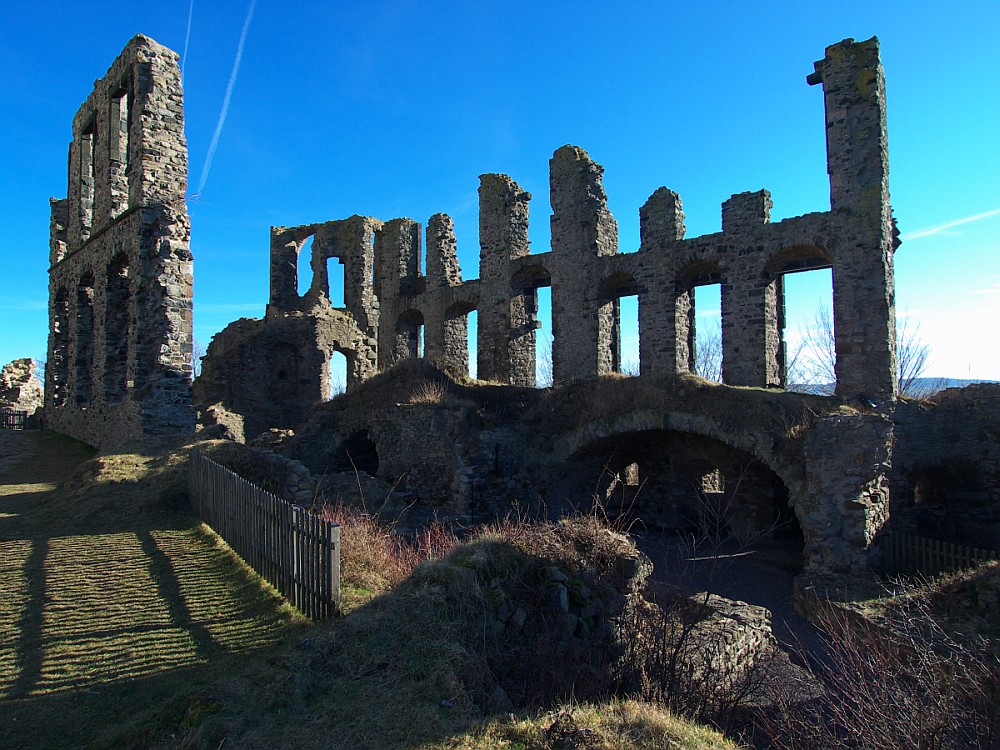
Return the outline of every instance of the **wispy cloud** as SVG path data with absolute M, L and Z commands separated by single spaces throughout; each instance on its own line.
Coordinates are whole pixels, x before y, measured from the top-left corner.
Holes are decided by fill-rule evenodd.
M 238 75 L 247 34 L 257 0 L 251 0 L 241 33 L 232 71 L 228 83 L 219 119 L 210 144 L 201 176 L 197 193 L 203 192 L 211 167 L 225 121 L 227 116 L 234 87 Z
M 954 227 L 986 219 L 995 216 L 1000 215 L 1000 207 L 992 210 L 958 219 L 952 220 L 941 224 L 926 228 L 911 231 L 900 235 L 900 239 L 904 241 L 910 241 L 943 233 Z
M 190 0 L 189 9 L 183 52 L 181 59 L 181 74 L 182 84 L 184 81 L 184 76 L 185 68 L 188 52 L 190 36 L 193 14 L 194 0 Z
M 995 281 L 988 287 L 974 290 L 973 293 L 980 295 L 1000 295 L 1000 282 Z

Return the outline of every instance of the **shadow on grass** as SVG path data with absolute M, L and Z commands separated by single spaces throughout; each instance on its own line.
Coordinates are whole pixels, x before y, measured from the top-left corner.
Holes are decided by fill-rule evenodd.
M 174 466 L 165 487 L 160 471 L 169 460 L 153 451 L 99 459 L 81 467 L 94 451 L 54 433 L 27 432 L 2 435 L 0 486 L 0 748 L 73 747 L 102 744 L 105 727 L 170 712 L 171 695 L 188 694 L 200 684 L 210 684 L 233 659 L 267 649 L 287 636 L 296 618 L 282 600 L 260 582 L 177 501 L 181 475 Z M 40 485 L 55 489 L 31 492 Z

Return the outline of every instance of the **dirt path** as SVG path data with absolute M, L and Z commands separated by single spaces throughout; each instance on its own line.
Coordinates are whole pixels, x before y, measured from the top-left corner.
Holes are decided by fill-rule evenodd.
M 692 591 L 709 591 L 727 598 L 765 607 L 771 611 L 773 632 L 784 649 L 789 652 L 804 651 L 811 658 L 825 659 L 825 641 L 819 630 L 795 611 L 792 602 L 794 574 L 774 564 L 773 557 L 761 549 L 720 550 L 718 558 L 707 554 L 695 554 L 680 543 L 675 535 L 648 533 L 639 538 L 639 546 L 654 562 L 654 579 Z

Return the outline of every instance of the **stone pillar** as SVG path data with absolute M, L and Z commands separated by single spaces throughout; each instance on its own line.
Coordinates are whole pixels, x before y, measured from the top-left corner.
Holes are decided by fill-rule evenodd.
M 879 414 L 856 415 L 831 415 L 821 420 L 807 435 L 805 446 L 807 496 L 799 499 L 796 514 L 803 530 L 806 572 L 864 572 L 868 566 L 871 544 L 876 534 L 889 517 L 889 474 L 891 469 L 893 426 L 889 418 Z
M 513 373 L 510 350 L 511 331 L 514 326 L 511 316 L 511 260 L 529 255 L 528 224 L 530 194 L 522 189 L 508 175 L 494 174 L 480 175 L 479 199 L 480 203 L 479 225 L 480 245 L 480 305 L 478 313 L 478 335 L 477 374 L 480 379 L 508 383 L 523 379 L 526 373 Z M 535 340 L 531 337 L 530 344 L 533 350 Z M 534 384 L 533 369 L 529 376 Z
M 421 230 L 420 224 L 408 218 L 388 220 L 375 235 L 375 290 L 380 303 L 380 319 L 378 341 L 378 370 L 383 371 L 402 359 L 413 356 L 414 350 L 411 340 L 415 331 L 407 328 L 403 337 L 398 336 L 399 316 L 409 309 L 408 298 L 416 293 L 420 276 Z
M 294 309 L 298 304 L 298 255 L 302 241 L 293 230 L 280 226 L 276 227 L 272 226 L 270 230 L 270 264 L 269 269 L 270 291 L 268 308 L 274 308 L 276 312 Z
M 780 359 L 779 301 L 780 290 L 778 281 L 767 276 L 758 264 L 762 249 L 763 229 L 769 224 L 772 201 L 767 190 L 734 195 L 722 205 L 723 233 L 727 241 L 738 247 L 722 287 L 723 381 L 731 385 L 764 387 L 781 385 L 783 377 Z
M 673 283 L 651 284 L 639 301 L 639 331 L 640 361 L 642 373 L 661 372 L 688 372 L 690 368 L 690 338 L 691 328 L 689 296 L 681 290 L 680 280 L 676 278 L 679 269 L 673 267 Z M 665 256 L 671 252 L 671 243 L 683 240 L 685 232 L 685 218 L 679 194 L 660 186 L 639 210 L 640 222 L 641 253 L 658 253 Z
M 602 183 L 603 167 L 593 161 L 583 149 L 568 145 L 557 150 L 550 161 L 551 240 L 552 244 L 553 374 L 555 382 L 565 382 L 610 371 L 613 365 L 610 347 L 601 345 L 602 338 L 606 342 L 614 328 L 614 304 L 602 304 L 594 272 L 597 258 L 617 254 L 617 224 L 607 206 L 607 198 Z
M 68 238 L 67 232 L 69 206 L 67 199 L 58 199 L 50 198 L 50 244 L 49 261 L 51 266 L 61 262 L 66 255 Z
M 457 255 L 457 243 L 454 231 L 454 222 L 448 214 L 438 213 L 429 218 L 426 233 L 427 272 L 427 290 L 438 290 L 460 285 L 462 283 L 461 272 Z
M 457 256 L 457 244 L 454 231 L 454 222 L 448 215 L 439 213 L 429 218 L 426 233 L 427 273 L 427 290 L 434 295 L 435 302 L 426 310 L 424 341 L 424 357 L 447 373 L 468 375 L 468 333 L 466 313 L 457 314 L 444 308 L 442 291 L 461 284 L 461 273 Z
M 363 338 L 353 356 L 348 357 L 347 387 L 351 388 L 358 382 L 374 375 L 377 371 L 377 340 L 380 315 L 379 302 L 375 295 L 373 278 L 374 260 L 374 237 L 383 224 L 377 219 L 355 215 L 345 220 L 330 222 L 317 228 L 314 245 L 325 249 L 320 255 L 321 264 L 316 271 L 324 288 L 329 291 L 329 277 L 326 264 L 328 258 L 337 257 L 344 265 L 344 304 L 347 311 L 360 328 Z
M 864 396 L 877 399 L 893 399 L 897 383 L 893 264 L 893 254 L 896 246 L 888 191 L 888 163 L 884 73 L 880 62 L 878 39 L 874 38 L 859 43 L 850 38 L 827 48 L 825 58 L 815 64 L 815 71 L 806 80 L 811 84 L 823 84 L 827 131 L 827 159 L 830 178 L 832 212 L 847 217 L 850 230 L 842 239 L 834 255 L 834 318 L 837 360 L 837 394 L 846 397 Z

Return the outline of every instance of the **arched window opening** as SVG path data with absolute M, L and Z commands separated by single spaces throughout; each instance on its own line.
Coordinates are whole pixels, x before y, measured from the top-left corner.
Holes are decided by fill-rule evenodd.
M 466 319 L 467 341 L 467 352 L 468 372 L 469 378 L 476 379 L 478 374 L 478 310 L 471 310 Z
M 691 317 L 693 321 L 693 371 L 703 378 L 717 382 L 722 382 L 723 339 L 721 312 L 721 282 L 707 282 L 693 286 L 693 313 Z
M 535 385 L 539 388 L 547 388 L 553 386 L 553 364 L 554 330 L 552 318 L 552 304 L 551 285 L 536 288 L 537 327 L 535 333 L 535 372 L 536 376 Z
M 396 328 L 396 342 L 393 363 L 409 358 L 422 358 L 424 354 L 424 319 L 421 312 L 414 310 L 408 310 L 399 317 Z
M 620 359 L 619 367 L 617 371 L 624 375 L 635 376 L 640 374 L 639 329 L 639 298 L 637 294 L 632 294 L 619 297 L 618 327 Z
M 81 280 L 77 288 L 76 313 L 76 328 L 75 379 L 75 395 L 77 404 L 82 406 L 90 403 L 92 396 L 94 357 L 94 280 L 92 274 L 88 273 Z
M 313 236 L 311 235 L 302 242 L 299 248 L 297 259 L 297 292 L 300 297 L 306 294 L 312 286 L 313 280 L 313 273 L 311 264 L 313 247 Z
M 633 277 L 625 273 L 618 273 L 605 280 L 601 288 L 601 296 L 604 301 L 599 310 L 599 328 L 600 354 L 599 373 L 617 373 L 637 376 L 640 372 L 639 349 L 639 289 Z
M 329 379 L 329 399 L 332 399 L 346 392 L 347 386 L 348 358 L 346 354 L 340 350 L 334 349 L 330 358 L 328 367 Z
M 784 382 L 787 390 L 828 395 L 834 392 L 836 381 L 836 352 L 833 311 L 833 283 L 832 268 L 787 272 L 779 276 L 778 324 L 781 336 L 780 353 L 780 364 L 785 376 Z
M 117 255 L 108 266 L 104 329 L 105 336 L 104 387 L 105 401 L 110 404 L 119 403 L 124 399 L 127 387 L 128 343 L 131 314 L 131 301 L 128 257 L 124 255 Z
M 96 150 L 96 125 L 93 117 L 80 134 L 78 149 L 79 169 L 78 173 L 79 189 L 79 201 L 78 210 L 81 240 L 89 239 L 93 224 L 96 191 L 95 174 Z
M 117 217 L 128 208 L 130 189 L 130 139 L 132 103 L 131 98 L 131 82 L 127 78 L 122 86 L 111 94 L 110 100 L 109 135 L 109 159 L 110 187 L 113 217 Z
M 65 404 L 69 373 L 70 341 L 70 317 L 69 294 L 65 288 L 60 288 L 55 294 L 52 329 L 52 349 L 49 362 L 47 363 L 48 381 L 46 385 L 52 389 L 51 402 L 54 406 L 61 406 Z
M 531 387 L 537 386 L 546 387 L 552 383 L 551 335 L 547 336 L 543 328 L 543 320 L 551 321 L 551 279 L 548 271 L 541 267 L 532 265 L 521 268 L 511 280 L 510 294 L 508 354 L 510 362 L 510 379 L 512 385 Z
M 328 282 L 329 300 L 332 307 L 338 309 L 342 309 L 346 307 L 345 296 L 345 267 L 342 260 L 335 257 L 327 258 L 327 276 Z

